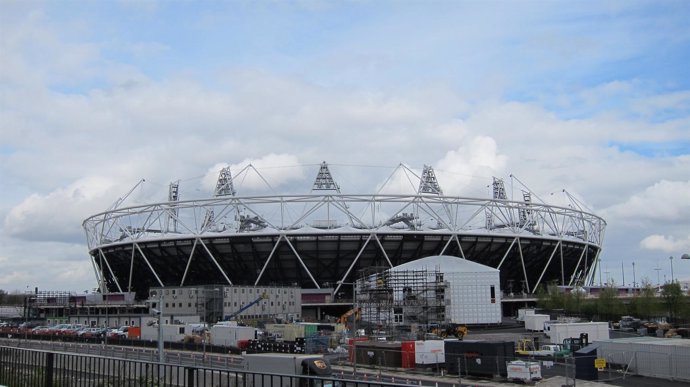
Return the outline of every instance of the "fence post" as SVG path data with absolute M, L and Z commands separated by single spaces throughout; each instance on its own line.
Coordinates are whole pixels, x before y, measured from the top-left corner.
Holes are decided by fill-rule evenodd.
M 191 367 L 186 367 L 186 387 L 194 387 L 195 379 L 195 373 L 196 369 Z
M 458 374 L 458 382 L 460 386 L 462 386 L 462 382 L 461 367 L 461 360 L 459 356 L 458 356 L 457 360 Z
M 50 352 L 46 352 L 45 361 L 45 387 L 52 387 L 53 385 L 53 373 L 54 369 L 53 365 L 54 361 L 54 353 Z

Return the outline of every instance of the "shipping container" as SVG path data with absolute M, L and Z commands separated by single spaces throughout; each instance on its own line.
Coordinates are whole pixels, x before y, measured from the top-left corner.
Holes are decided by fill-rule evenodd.
M 545 314 L 531 314 L 529 315 L 525 315 L 524 318 L 525 325 L 525 329 L 532 331 L 540 331 L 538 332 L 544 331 L 544 323 L 550 320 L 550 316 Z
M 357 364 L 361 364 L 373 366 L 400 368 L 402 367 L 402 359 L 401 342 L 377 342 L 367 341 L 369 342 L 357 343 L 356 347 L 357 359 Z
M 587 334 L 590 343 L 609 339 L 609 328 L 607 322 L 586 322 L 582 323 L 552 323 L 545 325 L 545 329 L 544 333 L 549 337 L 551 342 L 555 344 L 562 344 L 564 339 L 571 338 L 578 338 L 582 333 Z
M 415 341 L 403 341 L 401 344 L 401 367 L 409 369 L 415 368 L 416 364 L 415 365 L 416 360 L 415 349 Z
M 445 340 L 445 347 L 446 369 L 450 374 L 457 374 L 487 377 L 492 377 L 497 375 L 506 376 L 507 374 L 506 363 L 515 359 L 515 343 L 511 341 L 455 340 Z
M 415 341 L 415 364 L 418 366 L 441 364 L 445 364 L 445 344 L 443 340 L 427 340 L 423 341 Z
M 256 339 L 256 328 L 244 326 L 236 326 L 217 324 L 210 329 L 210 342 L 212 345 L 227 346 L 231 346 L 235 347 L 239 346 L 239 341 Z
M 537 312 L 535 312 L 535 309 L 531 308 L 520 308 L 522 309 L 518 309 L 518 313 L 517 320 L 520 321 L 525 321 L 525 317 L 528 315 L 533 315 Z

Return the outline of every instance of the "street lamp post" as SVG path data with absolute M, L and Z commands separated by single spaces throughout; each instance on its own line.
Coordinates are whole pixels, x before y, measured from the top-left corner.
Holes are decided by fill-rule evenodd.
M 158 345 L 159 359 L 159 363 L 163 364 L 165 360 L 164 352 L 163 329 L 163 299 L 162 294 L 159 297 L 158 325 Z
M 657 273 L 657 288 L 660 288 L 660 274 L 661 268 L 657 267 L 654 269 Z
M 670 259 L 671 275 L 671 283 L 675 282 L 674 281 L 673 264 L 673 256 L 670 256 L 669 259 Z
M 599 285 L 601 288 L 602 284 L 602 277 L 601 262 L 601 258 L 598 258 L 597 261 L 597 269 L 599 273 Z
M 153 313 L 157 315 L 158 331 L 158 348 L 159 362 L 162 366 L 165 360 L 164 352 L 163 329 L 163 290 L 161 289 L 158 294 L 158 291 L 151 291 L 151 301 L 156 300 L 158 304 L 158 308 L 150 308 Z

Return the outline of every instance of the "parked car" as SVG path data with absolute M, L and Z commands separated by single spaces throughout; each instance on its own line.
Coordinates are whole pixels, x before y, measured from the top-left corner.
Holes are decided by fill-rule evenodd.
M 121 326 L 121 327 L 114 329 L 112 329 L 109 333 L 108 337 L 119 338 L 126 338 L 128 337 L 128 333 L 129 327 L 127 326 Z
M 67 328 L 66 327 L 70 324 L 58 324 L 51 326 L 46 329 L 45 334 L 54 335 L 58 335 L 61 329 Z
M 50 327 L 46 326 L 38 326 L 34 328 L 31 330 L 32 334 L 46 334 L 48 331 Z
M 85 327 L 81 324 L 66 324 L 66 326 L 58 330 L 57 334 L 63 336 L 75 336 L 79 330 L 83 329 Z
M 98 327 L 88 327 L 79 331 L 77 334 L 80 337 L 88 338 L 89 337 L 94 337 L 98 338 L 103 337 L 107 329 L 106 328 Z

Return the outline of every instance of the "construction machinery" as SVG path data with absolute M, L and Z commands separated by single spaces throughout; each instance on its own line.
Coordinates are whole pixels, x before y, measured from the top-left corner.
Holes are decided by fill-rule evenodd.
M 354 315 L 354 319 L 356 320 L 360 320 L 361 316 L 361 308 L 357 307 L 349 310 L 343 314 L 338 318 L 337 322 L 343 324 L 347 323 L 348 319 L 352 316 Z
M 444 325 L 434 326 L 430 329 L 430 333 L 434 334 L 440 338 L 455 337 L 461 340 L 468 334 L 468 330 L 466 326 L 462 325 L 452 324 L 446 324 Z
M 589 338 L 587 333 L 581 333 L 579 337 L 573 338 L 574 337 L 563 339 L 563 350 L 571 354 L 588 345 L 589 345 Z
M 269 299 L 267 293 L 262 293 L 258 298 L 247 304 L 242 307 L 238 310 L 229 315 L 225 316 L 224 317 L 224 321 L 229 321 L 231 320 L 243 312 L 261 301 L 265 299 Z

